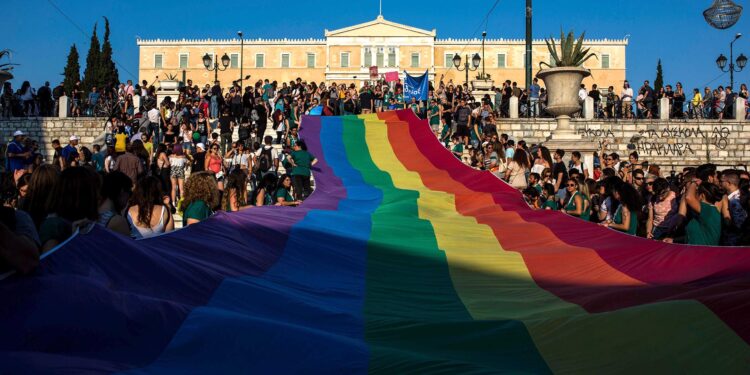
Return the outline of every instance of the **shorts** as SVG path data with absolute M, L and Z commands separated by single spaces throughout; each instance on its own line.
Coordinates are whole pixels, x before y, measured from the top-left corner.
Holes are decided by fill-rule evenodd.
M 170 172 L 170 177 L 173 178 L 180 179 L 184 179 L 185 177 L 185 171 L 184 166 L 176 167 L 178 166 L 172 166 Z

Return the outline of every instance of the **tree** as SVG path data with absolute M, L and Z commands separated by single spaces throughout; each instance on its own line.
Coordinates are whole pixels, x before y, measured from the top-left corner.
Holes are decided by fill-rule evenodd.
M 90 46 L 86 60 L 86 68 L 85 68 L 83 85 L 85 91 L 89 92 L 93 86 L 101 87 L 101 71 L 100 67 L 101 65 L 100 61 L 101 51 L 96 29 L 97 27 L 95 23 L 91 39 Z
M 63 85 L 65 90 L 66 95 L 70 96 L 72 92 L 74 86 L 76 82 L 80 81 L 80 73 L 79 54 L 75 44 L 73 44 L 70 49 L 67 60 L 63 75 L 64 75 Z
M 112 57 L 112 47 L 109 39 L 110 33 L 109 22 L 106 16 L 104 17 L 105 23 L 105 29 L 103 42 L 101 50 L 100 63 L 100 84 L 110 85 L 119 83 L 119 74 Z
M 661 61 L 659 58 L 657 66 L 656 78 L 654 81 L 654 91 L 658 93 L 664 85 L 663 78 L 663 74 Z

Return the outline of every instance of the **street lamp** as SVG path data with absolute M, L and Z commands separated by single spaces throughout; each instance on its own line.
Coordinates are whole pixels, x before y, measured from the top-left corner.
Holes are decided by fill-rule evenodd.
M 242 91 L 243 87 L 243 66 L 244 46 L 244 42 L 243 33 L 242 31 L 238 31 L 237 33 L 239 37 L 241 42 L 240 63 L 240 88 Z
M 221 69 L 217 61 L 212 61 L 212 58 L 207 52 L 203 57 L 204 67 L 209 71 L 215 71 L 215 77 L 214 82 L 218 81 L 218 71 L 225 71 L 228 67 L 230 63 L 230 57 L 225 53 L 221 58 L 221 63 L 224 69 Z M 213 62 L 213 68 L 211 66 Z
M 734 72 L 741 72 L 747 64 L 748 59 L 744 54 L 740 54 L 740 56 L 733 62 L 733 45 L 742 35 L 741 33 L 737 33 L 734 38 L 730 45 L 730 55 L 729 59 L 722 54 L 716 59 L 716 63 L 719 69 L 723 72 L 730 72 L 730 87 L 734 88 Z M 727 62 L 730 62 L 727 70 L 724 69 L 727 68 Z M 738 68 L 737 70 L 735 67 L 735 61 Z
M 458 71 L 466 71 L 466 85 L 468 90 L 469 75 L 469 71 L 476 71 L 478 68 L 482 59 L 481 58 L 478 53 L 475 53 L 471 60 L 471 67 L 469 63 L 469 58 L 466 54 L 466 62 L 464 63 L 464 67 L 462 70 L 460 67 L 462 60 L 460 56 L 456 53 L 452 60 L 455 67 Z
M 485 41 L 487 33 L 486 31 L 483 31 L 482 36 L 482 57 L 484 57 L 485 53 Z M 485 71 L 485 60 L 482 59 L 482 66 L 481 79 L 486 80 L 487 78 Z

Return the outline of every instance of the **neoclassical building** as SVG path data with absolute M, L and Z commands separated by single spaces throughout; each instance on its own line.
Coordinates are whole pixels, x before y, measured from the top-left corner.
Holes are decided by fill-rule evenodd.
M 431 80 L 440 79 L 461 83 L 465 82 L 465 72 L 457 71 L 452 62 L 453 57 L 457 52 L 464 60 L 478 53 L 484 58 L 478 70 L 470 72 L 469 80 L 473 80 L 483 67 L 496 83 L 508 79 L 524 86 L 525 41 L 521 39 L 486 39 L 482 53 L 482 39 L 439 39 L 435 30 L 425 30 L 389 21 L 379 15 L 375 20 L 332 31 L 325 30 L 323 39 L 251 39 L 216 39 L 136 40 L 139 47 L 139 79 L 153 82 L 157 76 L 163 80 L 169 73 L 181 78 L 184 70 L 186 78 L 200 85 L 213 81 L 214 75 L 204 67 L 203 56 L 207 53 L 218 61 L 225 53 L 229 58 L 228 68 L 217 75 L 223 86 L 241 78 L 240 65 L 242 65 L 242 75 L 251 75 L 250 82 L 265 79 L 288 82 L 299 77 L 306 81 L 360 83 L 370 79 L 369 67 L 377 65 L 379 74 L 396 71 L 402 76 L 404 71 L 417 75 L 429 72 Z M 626 55 L 627 39 L 599 39 L 584 41 L 599 58 L 588 60 L 584 66 L 592 70 L 593 77 L 585 79 L 588 87 L 594 82 L 605 89 L 609 84 L 620 88 L 626 76 Z M 536 73 L 540 62 L 550 62 L 550 55 L 543 40 L 533 40 L 533 66 Z

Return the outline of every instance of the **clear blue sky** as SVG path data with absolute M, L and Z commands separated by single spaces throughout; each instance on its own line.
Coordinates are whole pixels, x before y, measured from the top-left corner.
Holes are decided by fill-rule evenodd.
M 104 15 L 110 19 L 114 52 L 122 80 L 137 78 L 138 53 L 135 38 L 231 38 L 241 29 L 247 38 L 311 37 L 322 38 L 324 28 L 334 29 L 372 20 L 378 15 L 378 0 L 256 1 L 127 1 L 51 0 L 73 21 L 68 20 L 46 0 L 4 0 L 5 31 L 0 47 L 14 50 L 13 62 L 21 64 L 14 71 L 16 88 L 22 80 L 30 80 L 35 87 L 50 79 L 53 85 L 60 81 L 70 44 L 75 43 L 81 56 L 80 63 L 83 69 L 93 23 L 98 22 L 101 38 Z M 716 79 L 721 74 L 714 62 L 720 53 L 729 54 L 729 43 L 736 32 L 749 31 L 735 45 L 735 59 L 742 51 L 750 56 L 750 15 L 746 14 L 729 30 L 714 30 L 703 20 L 702 11 L 710 5 L 710 0 L 643 0 L 624 1 L 578 0 L 574 1 L 534 0 L 534 38 L 542 38 L 559 34 L 560 28 L 584 31 L 592 38 L 620 38 L 630 34 L 630 44 L 627 51 L 627 75 L 631 82 L 654 81 L 657 59 L 662 58 L 665 82 L 682 81 L 686 88 L 702 86 L 711 81 L 711 86 L 729 83 L 729 73 Z M 470 2 L 434 0 L 395 1 L 383 0 L 383 14 L 386 19 L 426 29 L 437 29 L 438 38 L 481 36 L 481 21 L 496 0 L 482 0 Z M 524 38 L 524 0 L 501 0 L 485 26 L 490 38 Z M 749 68 L 735 75 L 735 86 L 748 79 Z M 746 1 L 736 0 L 748 10 Z M 75 25 L 85 30 L 85 36 Z

